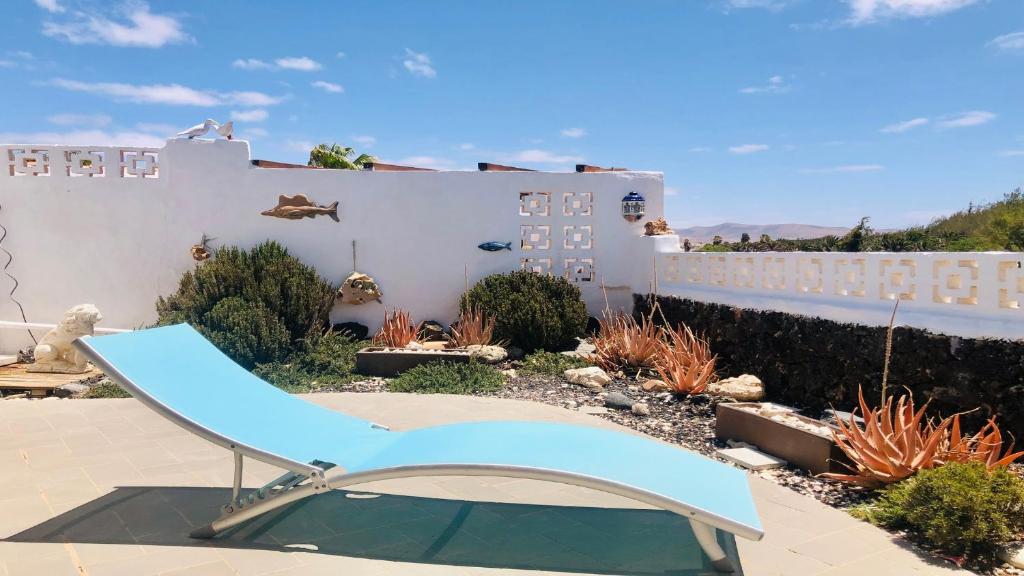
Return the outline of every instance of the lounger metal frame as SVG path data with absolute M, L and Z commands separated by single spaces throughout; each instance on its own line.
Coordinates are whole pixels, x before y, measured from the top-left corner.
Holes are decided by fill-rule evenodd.
M 296 501 L 332 490 L 375 481 L 412 477 L 447 476 L 486 476 L 530 479 L 579 486 L 628 498 L 675 513 L 688 519 L 696 539 L 716 570 L 731 573 L 736 569 L 718 542 L 716 528 L 753 540 L 761 540 L 763 533 L 725 518 L 642 489 L 596 477 L 549 469 L 522 466 L 449 464 L 402 466 L 351 473 L 326 474 L 328 469 L 337 469 L 331 464 L 320 462 L 302 463 L 237 442 L 179 414 L 153 397 L 117 369 L 89 344 L 89 336 L 75 340 L 74 345 L 104 373 L 146 406 L 186 430 L 233 452 L 235 468 L 231 502 L 222 506 L 220 516 L 208 525 L 191 531 L 192 538 L 211 538 L 246 521 Z M 287 470 L 287 474 L 244 496 L 240 496 L 244 456 Z M 388 429 L 378 424 L 369 423 L 370 427 Z

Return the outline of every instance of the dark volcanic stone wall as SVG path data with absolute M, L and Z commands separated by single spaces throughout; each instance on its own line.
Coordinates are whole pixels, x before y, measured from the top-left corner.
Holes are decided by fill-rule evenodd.
M 819 410 L 832 406 L 846 411 L 855 405 L 858 385 L 863 385 L 870 406 L 878 403 L 883 368 L 886 328 L 857 325 L 783 313 L 740 309 L 723 305 L 659 296 L 658 301 L 665 320 L 674 325 L 682 322 L 706 337 L 719 359 L 719 373 L 722 377 L 750 373 L 762 378 L 770 401 L 808 409 L 808 415 L 816 416 Z M 963 338 L 936 334 L 915 328 L 897 327 L 894 332 L 889 384 L 891 390 L 908 387 L 919 402 L 930 398 L 932 415 L 948 415 L 958 411 L 977 410 L 964 418 L 971 430 L 995 414 L 1002 429 L 1019 438 L 1024 438 L 1024 342 Z M 648 315 L 651 308 L 651 297 L 638 294 L 634 296 L 634 316 Z M 655 313 L 655 322 L 662 322 L 661 314 Z

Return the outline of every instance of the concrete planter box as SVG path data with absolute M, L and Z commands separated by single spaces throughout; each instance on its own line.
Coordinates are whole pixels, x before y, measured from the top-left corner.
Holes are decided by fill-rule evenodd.
M 744 409 L 744 407 L 759 407 L 760 403 L 724 403 L 717 406 L 716 417 L 716 437 L 723 440 L 732 439 L 755 445 L 763 452 L 785 460 L 791 464 L 816 474 L 828 472 L 848 472 L 839 462 L 849 462 L 845 455 L 834 442 L 831 437 L 827 437 L 783 423 Z M 792 416 L 816 426 L 827 425 L 822 422 L 793 413 Z
M 455 349 L 449 350 L 400 350 L 391 348 L 369 347 L 358 351 L 356 355 L 356 373 L 374 376 L 392 377 L 421 364 L 434 361 L 443 360 L 452 362 L 465 363 L 470 360 L 470 353 L 464 350 Z

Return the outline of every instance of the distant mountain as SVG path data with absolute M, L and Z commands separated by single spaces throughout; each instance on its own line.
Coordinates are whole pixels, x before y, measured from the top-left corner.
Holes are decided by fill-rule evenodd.
M 763 234 L 767 234 L 773 239 L 783 238 L 790 239 L 812 239 L 831 235 L 842 236 L 848 232 L 850 228 L 838 227 L 830 227 L 795 223 L 758 225 L 754 224 L 725 223 L 713 226 L 698 226 L 674 229 L 681 239 L 689 238 L 693 243 L 708 243 L 717 235 L 721 236 L 726 242 L 738 242 L 745 231 L 755 242 Z

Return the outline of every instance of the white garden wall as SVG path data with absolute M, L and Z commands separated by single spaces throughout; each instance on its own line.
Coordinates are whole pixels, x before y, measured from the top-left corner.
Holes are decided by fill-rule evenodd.
M 486 275 L 527 266 L 569 276 L 581 286 L 592 314 L 605 306 L 599 284 L 603 279 L 613 306 L 629 307 L 632 291 L 646 291 L 652 254 L 639 239 L 645 222 L 630 223 L 621 218 L 620 201 L 631 190 L 646 196 L 648 219 L 662 215 L 663 182 L 660 173 L 426 172 L 375 172 L 257 168 L 252 165 L 246 141 L 169 140 L 163 149 L 0 145 L 0 221 L 9 231 L 1 246 L 15 256 L 8 270 L 21 284 L 15 295 L 30 322 L 57 322 L 67 308 L 83 302 L 95 303 L 105 315 L 104 326 L 133 328 L 155 321 L 154 300 L 175 290 L 181 274 L 195 265 L 188 250 L 205 234 L 215 239 L 210 246 L 234 245 L 248 247 L 270 238 L 278 241 L 336 285 L 352 270 L 351 241 L 357 240 L 358 269 L 376 278 L 384 294 L 384 305 L 408 309 L 417 320 L 453 321 L 467 268 L 470 284 Z M 297 221 L 261 216 L 260 212 L 275 207 L 279 195 L 299 193 L 324 206 L 339 200 L 340 224 L 325 216 Z M 331 317 L 336 321 L 358 321 L 376 329 L 383 315 L 382 304 L 357 305 L 336 305 Z M 0 275 L 0 320 L 21 320 L 18 310 L 8 296 L 14 282 Z M 30 343 L 22 331 L 0 330 L 0 353 Z M 512 242 L 513 251 L 485 252 L 476 246 L 484 241 Z
M 749 308 L 815 316 L 845 322 L 879 326 L 889 324 L 896 298 L 900 300 L 896 324 L 966 337 L 1024 338 L 1024 272 L 1021 268 L 1022 253 L 843 253 L 839 252 L 683 253 L 676 235 L 653 238 L 648 248 L 655 254 L 659 294 Z

